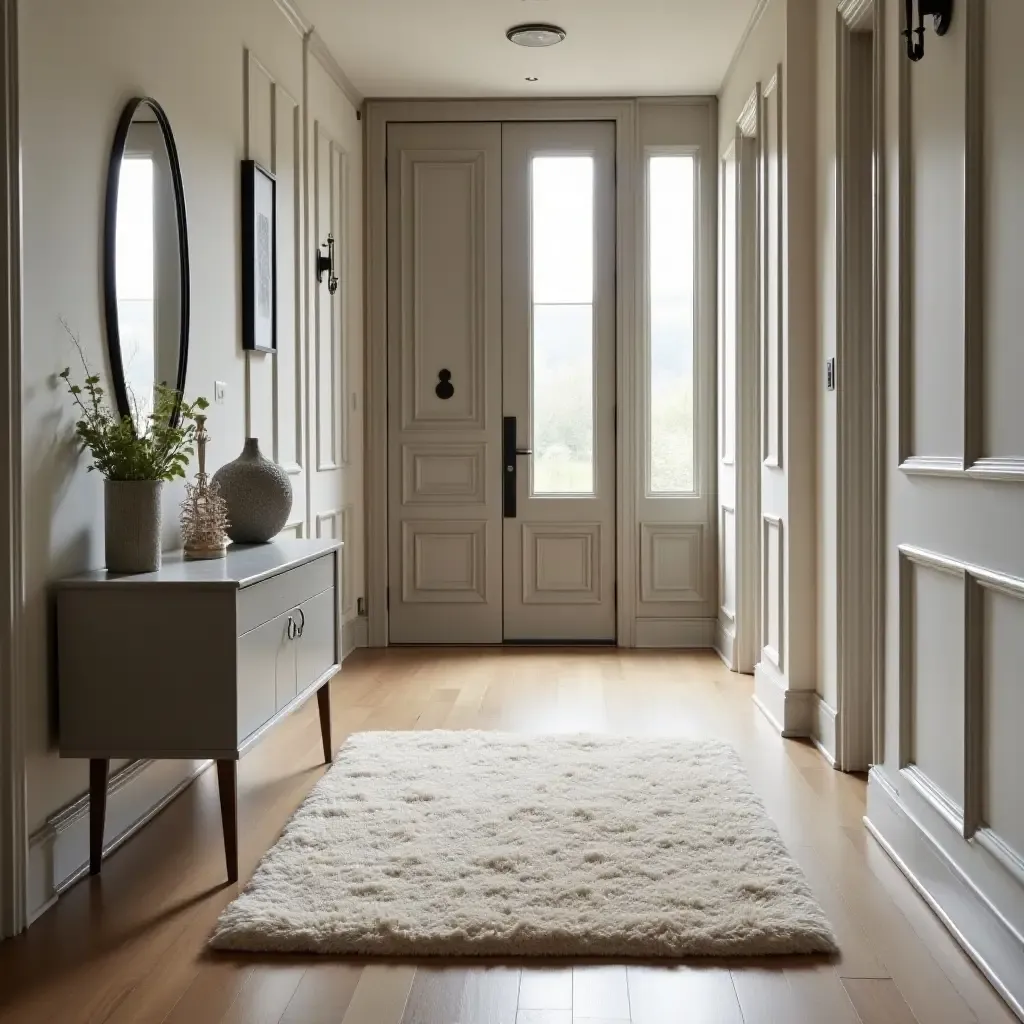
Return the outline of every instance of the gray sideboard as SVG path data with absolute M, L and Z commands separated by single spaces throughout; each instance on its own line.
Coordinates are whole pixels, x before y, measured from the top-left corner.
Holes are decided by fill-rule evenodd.
M 237 760 L 272 725 L 317 693 L 325 761 L 332 761 L 329 681 L 339 668 L 338 557 L 340 542 L 332 540 L 279 540 L 265 545 L 231 546 L 224 560 L 185 561 L 180 553 L 166 556 L 160 571 L 125 576 L 98 570 L 56 583 L 60 756 L 90 759 L 90 871 L 100 871 L 110 758 L 153 758 L 216 759 L 229 881 L 237 881 Z

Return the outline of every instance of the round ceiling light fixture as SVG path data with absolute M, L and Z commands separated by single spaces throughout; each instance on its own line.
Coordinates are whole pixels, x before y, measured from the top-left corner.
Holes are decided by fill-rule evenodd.
M 529 23 L 514 26 L 506 31 L 506 38 L 513 43 L 521 46 L 534 48 L 554 46 L 566 38 L 565 30 L 555 25 L 540 23 Z

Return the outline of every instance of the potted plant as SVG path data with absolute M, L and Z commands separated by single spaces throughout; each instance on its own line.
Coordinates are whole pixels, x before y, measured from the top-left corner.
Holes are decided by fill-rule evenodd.
M 130 573 L 155 571 L 161 564 L 161 497 L 163 482 L 185 477 L 189 458 L 194 454 L 195 416 L 210 405 L 203 396 L 188 404 L 177 390 L 159 384 L 155 385 L 151 414 L 139 417 L 138 427 L 130 415 L 120 416 L 111 406 L 98 376 L 90 371 L 77 338 L 72 333 L 86 375 L 82 384 L 73 383 L 69 367 L 60 374 L 81 416 L 75 424 L 76 435 L 94 459 L 88 470 L 98 470 L 105 479 L 105 554 L 108 571 Z

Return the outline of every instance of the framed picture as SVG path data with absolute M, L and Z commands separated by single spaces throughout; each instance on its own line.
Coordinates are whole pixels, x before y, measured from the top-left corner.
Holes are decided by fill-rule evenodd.
M 277 313 L 276 177 L 252 159 L 242 163 L 242 251 L 243 349 L 274 353 L 277 348 Z

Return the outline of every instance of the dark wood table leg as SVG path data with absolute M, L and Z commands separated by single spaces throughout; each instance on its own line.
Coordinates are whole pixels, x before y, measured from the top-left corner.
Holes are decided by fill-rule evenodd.
M 109 758 L 92 758 L 90 762 L 90 874 L 98 875 L 101 870 L 109 769 Z
M 228 881 L 235 884 L 238 880 L 237 789 L 237 761 L 233 759 L 217 760 L 218 781 L 224 842 Z
M 333 760 L 331 709 L 331 700 L 330 681 L 328 680 L 317 690 L 317 697 L 321 730 L 323 748 L 325 763 L 331 764 Z

